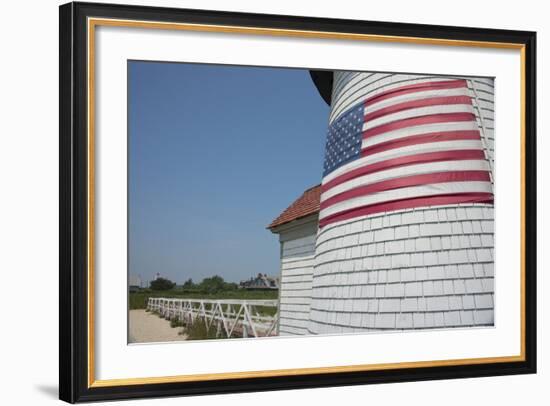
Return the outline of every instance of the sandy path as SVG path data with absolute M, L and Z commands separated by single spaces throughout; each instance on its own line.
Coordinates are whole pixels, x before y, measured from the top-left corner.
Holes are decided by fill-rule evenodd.
M 169 321 L 161 318 L 158 315 L 141 310 L 130 310 L 129 321 L 129 328 L 130 342 L 133 343 L 158 342 L 177 341 L 182 341 L 186 340 L 186 335 L 181 335 L 177 334 L 183 329 L 180 327 L 172 328 Z

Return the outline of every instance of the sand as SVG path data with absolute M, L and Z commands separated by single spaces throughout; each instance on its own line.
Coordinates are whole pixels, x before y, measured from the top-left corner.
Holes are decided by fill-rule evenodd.
M 159 317 L 158 315 L 141 310 L 130 310 L 129 321 L 129 343 L 166 342 L 173 341 L 185 341 L 187 337 L 185 334 L 181 335 L 178 333 L 182 331 L 182 327 L 171 328 L 169 321 Z

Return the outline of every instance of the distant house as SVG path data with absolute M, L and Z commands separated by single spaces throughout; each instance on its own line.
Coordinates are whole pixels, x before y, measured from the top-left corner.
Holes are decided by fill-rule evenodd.
M 319 185 L 308 189 L 274 220 L 267 228 L 274 234 L 278 234 L 281 247 L 281 269 L 279 299 L 279 335 L 293 335 L 308 334 L 308 323 L 310 310 L 314 259 L 320 201 L 321 186 Z
M 263 289 L 270 290 L 275 290 L 279 288 L 278 279 L 270 277 L 265 274 L 259 273 L 256 277 L 252 277 L 248 280 L 241 281 L 239 285 L 240 288 L 252 290 L 254 289 L 265 290 Z

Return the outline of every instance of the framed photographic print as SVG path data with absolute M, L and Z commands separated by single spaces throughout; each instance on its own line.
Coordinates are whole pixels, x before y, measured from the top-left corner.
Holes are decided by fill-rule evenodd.
M 84 3 L 68 3 L 60 8 L 60 398 L 69 402 L 284 389 L 528 373 L 536 372 L 536 291 L 535 32 L 530 32 Z

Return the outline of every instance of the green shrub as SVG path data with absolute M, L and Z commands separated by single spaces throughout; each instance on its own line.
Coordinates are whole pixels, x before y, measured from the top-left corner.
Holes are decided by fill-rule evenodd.
M 150 282 L 150 287 L 152 290 L 159 291 L 165 291 L 170 290 L 174 288 L 176 284 L 170 280 L 165 278 L 160 277 Z

